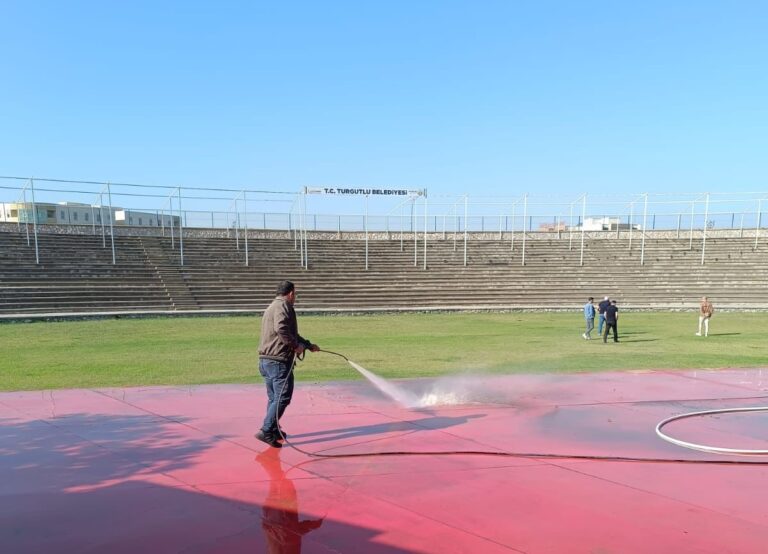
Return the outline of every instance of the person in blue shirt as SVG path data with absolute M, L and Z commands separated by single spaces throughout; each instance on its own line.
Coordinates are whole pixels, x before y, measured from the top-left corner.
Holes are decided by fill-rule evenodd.
M 594 327 L 595 312 L 595 308 L 593 304 L 594 299 L 593 297 L 589 297 L 587 302 L 584 306 L 583 311 L 586 324 L 586 332 L 581 335 L 586 340 L 591 340 L 590 334 Z

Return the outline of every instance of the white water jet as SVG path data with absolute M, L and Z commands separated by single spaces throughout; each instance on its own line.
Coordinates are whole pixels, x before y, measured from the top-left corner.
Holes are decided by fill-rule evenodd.
M 382 392 L 400 404 L 406 407 L 414 407 L 418 406 L 420 400 L 416 395 L 397 386 L 376 375 L 354 362 L 350 361 L 348 363 L 365 377 Z

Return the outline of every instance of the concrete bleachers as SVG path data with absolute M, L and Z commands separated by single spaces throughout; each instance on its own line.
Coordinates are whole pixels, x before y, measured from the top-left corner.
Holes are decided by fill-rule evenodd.
M 249 265 L 245 265 L 244 241 L 221 237 L 185 236 L 183 266 L 177 238 L 116 236 L 117 263 L 113 265 L 110 244 L 105 249 L 100 236 L 42 234 L 40 241 L 40 264 L 35 264 L 34 251 L 22 233 L 0 232 L 0 313 L 178 310 L 262 310 L 273 297 L 275 285 L 280 279 L 292 279 L 299 287 L 299 308 L 306 310 L 367 310 L 480 308 L 572 309 L 581 305 L 587 296 L 611 295 L 625 307 L 657 309 L 692 309 L 703 294 L 712 297 L 718 308 L 768 309 L 768 247 L 749 238 L 713 237 L 706 241 L 705 265 L 701 264 L 702 242 L 671 238 L 646 239 L 642 266 L 640 239 L 636 237 L 630 250 L 628 239 L 596 238 L 586 239 L 582 266 L 580 241 L 551 237 L 525 241 L 525 265 L 521 237 L 500 239 L 471 237 L 464 266 L 464 241 L 434 237 L 427 243 L 427 270 L 423 268 L 424 247 L 419 237 L 414 260 L 414 242 L 380 238 L 368 242 L 368 270 L 365 266 L 365 244 L 363 240 L 310 237 L 308 248 L 309 270 L 302 269 L 293 238 L 249 238 Z

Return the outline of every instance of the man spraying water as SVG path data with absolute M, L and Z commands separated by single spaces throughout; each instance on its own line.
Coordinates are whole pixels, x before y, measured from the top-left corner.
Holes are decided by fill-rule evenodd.
M 263 314 L 259 350 L 259 370 L 265 382 L 268 399 L 267 409 L 262 428 L 254 435 L 257 439 L 276 448 L 281 448 L 280 440 L 287 435 L 279 428 L 278 421 L 291 401 L 294 389 L 294 377 L 292 369 L 295 356 L 302 356 L 306 349 L 316 353 L 320 348 L 299 335 L 296 315 L 293 306 L 296 299 L 295 285 L 290 281 L 281 281 L 277 288 L 277 296 Z

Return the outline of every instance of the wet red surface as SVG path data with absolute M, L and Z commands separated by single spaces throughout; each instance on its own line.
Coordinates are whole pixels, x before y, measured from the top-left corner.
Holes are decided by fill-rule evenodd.
M 456 455 L 314 459 L 292 448 L 272 449 L 252 438 L 261 421 L 266 398 L 262 385 L 56 391 L 0 394 L 0 544 L 3 552 L 147 552 L 320 552 L 388 553 L 407 552 L 553 552 L 646 552 L 763 553 L 768 547 L 768 466 L 635 462 Z M 282 422 L 294 443 L 303 450 L 332 454 L 399 451 L 477 451 L 649 457 L 663 459 L 768 461 L 706 454 L 677 447 L 656 437 L 654 427 L 664 417 L 690 411 L 768 404 L 768 374 L 758 369 L 685 372 L 640 372 L 542 376 L 471 377 L 441 381 L 411 381 L 399 383 L 412 391 L 465 402 L 419 410 L 400 408 L 363 382 L 300 386 Z M 768 449 L 768 415 L 761 413 L 709 416 L 676 422 L 664 430 L 683 440 L 737 448 Z

